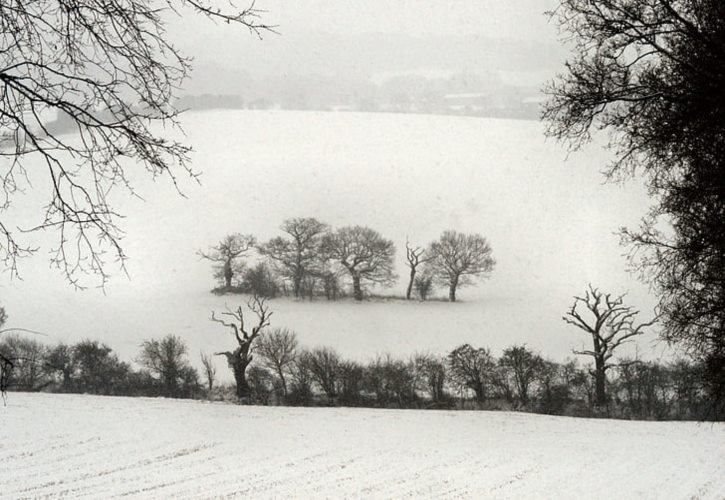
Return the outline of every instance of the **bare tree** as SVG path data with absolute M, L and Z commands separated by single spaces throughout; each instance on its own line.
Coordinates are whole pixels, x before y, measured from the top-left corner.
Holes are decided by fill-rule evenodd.
M 303 361 L 309 371 L 312 378 L 327 396 L 330 404 L 333 404 L 339 392 L 339 369 L 342 362 L 338 353 L 331 349 L 327 348 L 317 348 L 303 353 Z
M 488 349 L 482 348 L 477 349 L 468 344 L 465 344 L 458 347 L 451 352 L 448 357 L 448 364 L 450 369 L 451 379 L 459 385 L 473 391 L 478 402 L 484 402 L 487 396 L 487 390 L 495 365 L 494 360 Z
M 246 377 L 246 371 L 253 358 L 253 342 L 263 333 L 263 329 L 269 326 L 272 313 L 266 304 L 265 299 L 255 296 L 247 302 L 247 306 L 257 318 L 257 324 L 249 331 L 245 323 L 244 312 L 240 305 L 235 311 L 226 310 L 220 316 L 231 318 L 231 322 L 218 317 L 212 311 L 211 320 L 221 324 L 231 330 L 237 343 L 237 347 L 230 351 L 214 353 L 226 357 L 228 364 L 234 375 L 237 395 L 240 400 L 247 400 L 250 396 L 250 387 Z
M 11 363 L 7 374 L 8 380 L 7 386 L 26 391 L 39 391 L 51 383 L 44 368 L 44 359 L 48 349 L 44 344 L 32 338 L 26 337 L 16 333 L 5 337 L 0 340 L 0 352 L 6 353 L 4 357 Z
M 110 257 L 119 262 L 122 269 L 126 258 L 121 246 L 122 231 L 116 223 L 120 215 L 110 206 L 111 194 L 120 188 L 135 196 L 132 171 L 145 170 L 153 177 L 167 176 L 176 185 L 179 175 L 196 176 L 188 161 L 189 146 L 160 135 L 157 124 L 177 126 L 177 113 L 171 104 L 192 66 L 167 37 L 166 25 L 170 15 L 194 15 L 237 25 L 259 34 L 270 28 L 258 22 L 255 8 L 219 10 L 210 0 L 128 0 L 121 2 L 83 2 L 76 0 L 42 0 L 31 2 L 10 0 L 0 3 L 0 79 L 3 90 L 0 105 L 0 210 L 6 211 L 16 195 L 27 188 L 43 186 L 50 196 L 36 223 L 18 229 L 11 220 L 0 220 L 0 258 L 13 275 L 17 274 L 17 259 L 38 250 L 21 238 L 25 230 L 56 230 L 60 238 L 52 251 L 52 261 L 72 285 L 84 287 L 81 277 L 90 272 L 105 283 L 108 277 L 106 265 Z M 70 127 L 60 130 L 47 123 L 48 114 L 55 114 Z M 67 128 L 77 136 L 66 136 Z
M 431 271 L 436 278 L 449 287 L 449 301 L 456 302 L 456 291 L 458 287 L 470 284 L 472 277 L 486 276 L 494 269 L 495 261 L 491 255 L 492 249 L 485 237 L 477 234 L 466 234 L 451 230 L 446 230 L 437 241 L 430 245 L 430 260 L 429 264 Z
M 406 299 L 410 301 L 414 283 L 415 285 L 416 276 L 418 267 L 431 259 L 431 256 L 423 256 L 427 250 L 421 247 L 411 247 L 408 240 L 406 240 L 406 265 L 410 268 L 409 277 L 409 282 L 406 291 Z
M 447 377 L 447 372 L 445 360 L 429 354 L 416 354 L 413 359 L 412 362 L 416 375 L 416 384 L 428 393 L 432 401 L 436 403 L 446 400 L 445 386 Z
M 284 397 L 288 396 L 287 373 L 290 366 L 296 359 L 298 342 L 295 333 L 286 328 L 276 328 L 265 335 L 258 340 L 257 351 L 262 359 L 263 364 L 269 369 L 276 373 L 279 378 Z
M 188 370 L 191 368 L 186 357 L 187 353 L 187 346 L 181 338 L 173 335 L 168 335 L 160 339 L 154 339 L 143 341 L 138 359 L 139 364 L 146 368 L 152 373 L 159 377 L 163 390 L 164 395 L 170 397 L 178 397 L 181 393 L 180 389 Z
M 61 392 L 70 392 L 73 387 L 74 378 L 76 367 L 73 350 L 72 346 L 62 343 L 60 343 L 49 350 L 45 357 L 44 363 L 46 371 L 50 372 L 54 376 L 60 375 L 61 379 Z
M 375 230 L 361 226 L 342 227 L 333 233 L 325 236 L 323 246 L 325 254 L 338 263 L 350 273 L 353 283 L 353 297 L 359 301 L 363 300 L 363 295 L 361 283 L 365 280 L 381 284 L 390 284 L 395 278 L 393 271 L 393 261 L 395 250 L 393 242 L 385 239 Z
M 630 306 L 624 306 L 624 294 L 613 298 L 611 294 L 601 292 L 590 284 L 584 296 L 576 296 L 572 308 L 561 318 L 567 323 L 577 327 L 591 336 L 593 346 L 593 350 L 575 350 L 574 354 L 591 356 L 594 360 L 595 394 L 595 402 L 598 407 L 607 405 L 606 384 L 606 372 L 611 367 L 610 360 L 619 346 L 635 337 L 644 333 L 644 329 L 654 324 L 658 318 L 635 325 L 635 319 L 639 312 Z M 577 310 L 580 306 L 584 311 Z M 585 319 L 584 314 L 590 316 Z
M 532 383 L 536 380 L 543 365 L 543 359 L 537 354 L 523 346 L 515 346 L 505 349 L 499 359 L 499 365 L 505 369 L 513 380 L 517 398 L 521 404 L 525 406 L 529 403 L 529 394 Z
M 284 221 L 280 229 L 287 234 L 290 238 L 277 237 L 262 245 L 258 249 L 261 254 L 266 256 L 274 262 L 281 276 L 292 281 L 294 297 L 301 297 L 303 281 L 311 275 L 319 274 L 323 271 L 322 267 L 320 247 L 322 237 L 328 230 L 328 226 L 314 218 L 292 218 Z
M 202 352 L 200 354 L 202 365 L 204 369 L 204 374 L 206 381 L 208 396 L 211 397 L 213 390 L 214 384 L 216 380 L 216 366 L 215 366 L 211 356 Z
M 389 355 L 378 356 L 366 366 L 366 382 L 367 390 L 375 395 L 379 405 L 384 406 L 394 404 L 401 408 L 407 407 L 417 399 L 414 363 L 407 363 L 401 360 L 395 359 Z
M 234 276 L 243 269 L 243 265 L 240 261 L 241 257 L 254 247 L 256 240 L 254 236 L 235 233 L 225 237 L 216 245 L 212 247 L 207 251 L 197 251 L 198 255 L 215 263 L 215 277 L 222 279 L 226 289 L 231 288 Z

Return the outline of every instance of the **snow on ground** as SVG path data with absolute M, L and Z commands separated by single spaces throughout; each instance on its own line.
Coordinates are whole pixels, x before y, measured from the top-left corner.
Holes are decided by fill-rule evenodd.
M 274 301 L 273 325 L 297 330 L 303 346 L 328 345 L 349 356 L 365 359 L 383 351 L 406 357 L 416 350 L 443 353 L 464 342 L 500 350 L 514 343 L 524 343 L 559 361 L 571 354 L 571 349 L 585 347 L 586 337 L 560 320 L 573 298 L 590 282 L 614 293 L 629 291 L 628 300 L 649 320 L 654 301 L 645 287 L 628 274 L 615 231 L 622 225 L 635 225 L 649 202 L 640 184 L 603 185 L 600 173 L 609 158 L 595 147 L 568 158 L 560 145 L 544 139 L 541 125 L 535 122 L 442 116 L 298 112 L 217 111 L 184 114 L 182 121 L 190 143 L 194 145 L 193 166 L 203 173 L 201 185 L 182 181 L 183 199 L 165 182 L 131 175 L 144 201 L 122 198 L 115 207 L 127 217 L 122 220 L 130 279 L 117 274 L 104 293 L 98 290 L 74 292 L 57 273 L 48 269 L 45 252 L 21 262 L 23 281 L 9 281 L 8 273 L 0 273 L 0 301 L 9 314 L 9 325 L 47 332 L 49 342 L 94 338 L 110 344 L 126 361 L 136 357 L 141 340 L 173 333 L 186 339 L 195 363 L 199 352 L 226 349 L 231 339 L 208 319 L 211 311 L 239 305 L 236 297 L 214 297 L 208 292 L 215 285 L 210 265 L 195 254 L 233 231 L 256 234 L 262 241 L 278 234 L 278 226 L 286 217 L 315 216 L 335 226 L 359 224 L 371 226 L 396 243 L 399 284 L 391 291 L 401 295 L 405 287 L 404 246 L 406 237 L 416 244 L 426 244 L 448 228 L 487 235 L 498 263 L 490 279 L 476 287 L 460 289 L 461 304 L 343 303 Z M 35 213 L 31 203 L 39 188 L 16 200 L 17 223 Z M 651 347 L 654 332 L 638 346 L 641 356 L 658 356 L 661 349 Z M 34 238 L 58 236 L 47 232 Z
M 594 420 L 499 412 L 459 412 L 396 410 L 254 407 L 158 399 L 10 393 L 5 407 L 0 408 L 0 495 L 7 498 L 70 497 L 204 498 L 236 496 L 254 498 L 288 497 L 301 498 L 635 498 L 725 499 L 725 424 Z

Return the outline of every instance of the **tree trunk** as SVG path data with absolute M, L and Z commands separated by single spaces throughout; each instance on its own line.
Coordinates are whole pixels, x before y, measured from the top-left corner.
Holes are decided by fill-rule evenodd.
M 236 395 L 241 400 L 248 399 L 251 395 L 251 391 L 248 383 L 246 379 L 246 370 L 248 363 L 238 357 L 234 362 L 233 369 L 236 386 Z
M 288 395 L 288 392 L 286 380 L 284 374 L 284 370 L 280 367 L 278 367 L 278 373 L 282 387 L 283 393 L 284 398 L 286 399 Z
M 604 360 L 598 356 L 595 359 L 595 402 L 596 406 L 606 406 L 607 402 L 606 391 L 605 387 L 606 383 L 606 378 L 605 365 Z
M 223 273 L 224 271 L 225 286 L 227 289 L 231 288 L 232 281 L 233 275 L 234 274 L 232 269 L 231 262 L 227 261 L 229 262 L 225 262 Z
M 354 299 L 358 301 L 363 301 L 363 295 L 361 287 L 361 277 L 357 274 L 353 274 L 353 291 Z
M 449 293 L 449 301 L 451 302 L 455 302 L 456 300 L 456 291 L 458 284 L 458 277 L 456 277 L 451 280 L 450 284 Z
M 483 383 L 479 381 L 476 381 L 473 388 L 474 390 L 476 401 L 480 402 L 484 402 L 485 400 L 485 388 Z
M 299 298 L 301 289 L 302 279 L 303 278 L 301 273 L 297 272 L 294 277 L 293 284 L 293 293 L 295 298 Z
M 416 269 L 415 268 L 411 268 L 410 273 L 410 278 L 408 286 L 406 292 L 406 300 L 410 300 L 412 291 L 414 285 L 414 281 L 416 273 Z

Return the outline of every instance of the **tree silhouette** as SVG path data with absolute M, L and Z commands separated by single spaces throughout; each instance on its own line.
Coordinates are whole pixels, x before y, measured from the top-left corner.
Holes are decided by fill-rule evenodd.
M 266 304 L 265 299 L 254 296 L 247 304 L 248 309 L 252 311 L 257 317 L 257 324 L 248 330 L 245 320 L 243 307 L 239 306 L 236 310 L 223 312 L 220 316 L 231 318 L 231 322 L 219 317 L 212 311 L 211 320 L 221 324 L 231 330 L 237 343 L 237 347 L 230 351 L 214 353 L 226 357 L 228 364 L 234 375 L 236 386 L 236 393 L 238 398 L 243 401 L 250 397 L 251 391 L 246 375 L 247 368 L 253 359 L 252 351 L 253 343 L 263 333 L 263 329 L 269 326 L 272 313 Z
M 393 260 L 395 249 L 393 242 L 384 238 L 376 231 L 370 228 L 360 226 L 342 227 L 331 234 L 326 235 L 323 241 L 323 250 L 330 259 L 339 263 L 350 275 L 353 281 L 353 297 L 359 301 L 363 300 L 362 284 L 363 280 L 371 281 L 375 283 L 388 284 L 396 278 L 393 272 Z
M 635 318 L 640 312 L 631 307 L 624 305 L 624 294 L 613 298 L 611 294 L 604 293 L 590 285 L 583 296 L 576 296 L 572 308 L 561 318 L 567 323 L 577 327 L 591 336 L 593 350 L 574 350 L 575 354 L 591 356 L 594 360 L 595 394 L 595 401 L 598 406 L 606 406 L 607 402 L 606 387 L 606 374 L 612 365 L 610 361 L 616 349 L 621 345 L 634 337 L 644 333 L 644 329 L 654 324 L 657 319 L 635 325 Z
M 18 194 L 30 188 L 47 195 L 45 206 L 33 223 L 19 229 L 14 221 L 0 218 L 0 259 L 14 276 L 18 273 L 18 258 L 35 252 L 24 231 L 55 230 L 59 236 L 51 251 L 52 262 L 73 286 L 86 287 L 81 278 L 89 273 L 103 285 L 108 278 L 107 263 L 113 259 L 124 269 L 125 254 L 121 245 L 123 233 L 117 222 L 121 215 L 111 206 L 115 191 L 124 190 L 133 196 L 137 171 L 170 179 L 176 187 L 180 175 L 196 176 L 189 163 L 189 145 L 161 135 L 158 130 L 179 125 L 173 103 L 178 89 L 191 70 L 190 61 L 176 49 L 166 33 L 167 20 L 173 15 L 191 15 L 241 26 L 259 35 L 271 28 L 259 22 L 256 8 L 220 10 L 211 0 L 130 0 L 116 1 L 42 0 L 31 2 L 13 0 L 0 2 L 0 83 L 3 91 L 0 103 L 0 215 L 5 215 Z M 47 116 L 57 115 L 56 125 L 49 123 Z
M 431 271 L 436 278 L 449 287 L 449 300 L 455 303 L 457 287 L 470 284 L 473 277 L 484 276 L 491 272 L 495 265 L 495 261 L 491 256 L 492 250 L 486 238 L 477 234 L 466 234 L 451 230 L 443 232 L 439 239 L 430 245 L 429 253 L 431 258 L 429 264 Z
M 215 277 L 222 279 L 226 289 L 231 288 L 234 276 L 240 272 L 243 268 L 243 263 L 240 262 L 240 258 L 250 250 L 255 244 L 256 240 L 254 236 L 236 233 L 227 236 L 216 245 L 212 247 L 206 252 L 201 251 L 197 252 L 201 257 L 215 263 Z
M 636 172 L 643 176 L 654 204 L 639 228 L 623 228 L 623 242 L 630 246 L 632 265 L 659 295 L 658 313 L 662 322 L 662 335 L 667 341 L 679 343 L 706 362 L 714 398 L 725 402 L 725 245 L 725 127 L 725 3 L 720 0 L 563 0 L 552 15 L 573 51 L 565 72 L 546 88 L 550 96 L 542 115 L 548 123 L 548 134 L 566 142 L 574 150 L 589 142 L 594 131 L 606 130 L 615 158 L 606 171 L 609 178 L 624 179 Z

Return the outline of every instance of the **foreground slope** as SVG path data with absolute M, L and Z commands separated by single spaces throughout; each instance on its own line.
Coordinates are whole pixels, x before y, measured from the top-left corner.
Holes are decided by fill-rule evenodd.
M 0 495 L 14 498 L 57 496 L 108 498 L 113 496 L 190 498 L 228 496 L 317 498 L 329 497 L 624 498 L 725 498 L 725 426 L 717 424 L 635 422 L 579 419 L 498 412 L 457 412 L 249 407 L 188 401 L 13 393 L 0 411 Z

